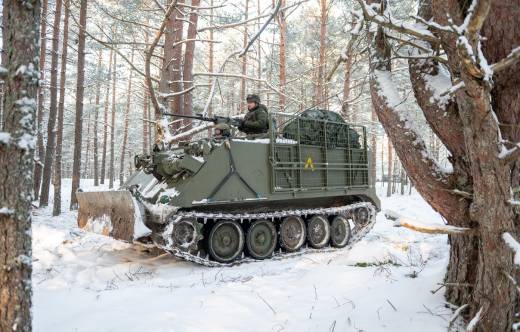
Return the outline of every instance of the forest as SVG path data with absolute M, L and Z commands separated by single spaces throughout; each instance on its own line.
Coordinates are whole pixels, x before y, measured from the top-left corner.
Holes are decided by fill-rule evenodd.
M 105 0 L 1 0 L 0 131 L 0 331 L 418 331 L 520 331 L 520 46 L 520 0 Z

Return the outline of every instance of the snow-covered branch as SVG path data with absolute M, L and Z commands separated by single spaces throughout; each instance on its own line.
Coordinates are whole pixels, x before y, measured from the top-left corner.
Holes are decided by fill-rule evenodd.
M 366 4 L 365 0 L 358 0 L 358 2 L 361 6 L 361 7 L 365 20 L 371 21 L 381 26 L 395 31 L 401 33 L 410 35 L 422 40 L 435 44 L 439 44 L 439 39 L 426 29 L 418 23 L 412 24 L 393 19 L 379 14 L 371 7 Z
M 515 146 L 510 149 L 507 149 L 503 144 L 502 147 L 502 151 L 499 153 L 498 158 L 501 159 L 504 164 L 508 164 L 520 158 L 520 142 L 515 144 Z
M 191 136 L 200 132 L 208 129 L 214 126 L 214 123 L 210 122 L 206 122 L 201 125 L 176 135 L 169 136 L 169 137 L 164 139 L 164 143 L 171 144 L 175 142 Z
M 390 210 L 385 210 L 385 217 L 390 220 L 394 220 L 394 226 L 399 227 L 404 227 L 418 232 L 432 234 L 439 234 L 462 235 L 466 235 L 471 233 L 471 229 L 467 228 L 459 227 L 448 225 L 433 224 L 425 223 L 413 220 L 402 216 L 398 213 Z
M 501 235 L 503 239 L 510 249 L 514 251 L 514 263 L 518 266 L 520 267 L 520 244 L 510 233 L 506 232 Z
M 466 332 L 470 332 L 474 331 L 478 323 L 481 319 L 483 308 L 482 306 L 477 313 L 475 315 L 470 321 L 466 327 Z

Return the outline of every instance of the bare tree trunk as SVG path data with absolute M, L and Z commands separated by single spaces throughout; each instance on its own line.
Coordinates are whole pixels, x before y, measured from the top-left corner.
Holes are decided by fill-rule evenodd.
M 143 126 L 142 130 L 143 136 L 143 141 L 142 154 L 149 154 L 149 149 L 150 143 L 148 139 L 149 121 L 151 120 L 149 117 L 149 89 L 147 85 L 147 81 L 145 77 L 143 84 L 144 84 L 143 103 L 143 122 L 142 120 Z M 145 42 L 148 46 L 149 38 L 148 33 L 149 32 L 145 31 Z
M 392 181 L 393 177 L 392 166 L 393 159 L 392 152 L 392 144 L 389 138 L 388 143 L 388 164 L 387 166 L 388 180 L 387 192 L 386 196 L 389 197 L 391 196 L 392 190 Z
M 115 170 L 114 166 L 115 160 L 115 125 L 116 103 L 116 92 L 117 70 L 117 54 L 114 54 L 113 70 L 112 91 L 111 119 L 110 136 L 110 153 L 109 176 L 109 188 L 112 189 L 114 185 L 115 175 Z
M 101 88 L 100 77 L 102 61 L 102 51 L 100 51 L 98 56 L 97 77 L 98 81 L 96 85 L 95 108 L 94 126 L 93 133 L 94 137 L 93 144 L 93 155 L 94 186 L 99 186 L 99 176 L 98 139 L 98 129 L 100 101 Z
M 83 174 L 82 178 L 88 178 L 90 177 L 89 172 L 90 154 L 91 136 L 91 110 L 87 108 L 87 134 L 84 140 L 86 140 L 86 144 L 85 163 L 83 163 L 84 167 Z M 89 100 L 88 104 L 92 104 L 92 100 Z
M 257 75 L 258 79 L 262 79 L 262 45 L 261 36 L 259 36 L 257 42 Z M 261 16 L 261 1 L 257 0 L 257 16 Z M 257 91 L 261 91 L 262 83 L 258 81 L 256 87 Z M 257 32 L 261 27 L 261 23 L 260 18 L 258 18 L 257 23 Z
M 78 52 L 77 73 L 76 96 L 76 104 L 75 133 L 73 161 L 72 182 L 70 206 L 71 210 L 77 209 L 77 199 L 75 194 L 79 187 L 80 183 L 82 136 L 83 114 L 84 82 L 85 75 L 84 71 L 85 67 L 85 35 L 87 12 L 87 0 L 80 0 L 80 11 L 78 41 Z
M 132 84 L 132 76 L 133 72 L 130 68 L 129 73 L 128 84 L 126 105 L 125 110 L 124 124 L 123 135 L 123 141 L 121 151 L 120 166 L 119 181 L 119 185 L 122 186 L 124 182 L 124 178 L 125 156 L 127 148 L 128 135 L 129 119 L 131 106 Z M 134 51 L 132 51 L 131 59 L 132 64 L 134 60 Z
M 149 97 L 146 79 L 143 83 L 145 88 L 145 90 L 143 96 L 143 130 L 142 128 L 143 136 L 143 142 L 142 153 L 144 154 L 148 154 L 149 152 L 149 148 L 150 144 L 149 139 L 149 135 L 148 133 L 150 124 L 149 123 L 151 120 L 149 116 Z
M 208 71 L 213 73 L 214 69 L 214 42 L 213 44 L 214 36 L 213 29 L 209 30 L 209 37 L 210 43 L 209 41 L 208 58 Z M 213 8 L 210 9 L 209 25 L 213 27 L 214 17 L 214 13 Z M 208 112 L 208 116 L 211 117 L 213 113 L 213 107 L 212 100 L 209 100 Z M 208 81 L 209 86 L 211 86 L 213 82 L 213 77 L 209 75 L 209 83 Z M 211 138 L 211 129 L 208 129 L 207 136 Z M 210 0 L 210 7 L 213 7 L 214 0 Z
M 172 45 L 183 40 L 184 16 L 179 9 L 173 12 L 173 27 L 174 33 L 173 35 L 174 39 L 172 44 L 166 43 L 166 48 L 173 48 L 172 51 L 173 60 L 169 69 L 172 83 L 171 86 L 171 91 L 175 92 L 179 92 L 183 90 L 182 75 L 183 45 L 181 42 L 175 46 Z M 184 114 L 183 107 L 183 95 L 179 94 L 173 98 L 173 111 L 179 114 Z M 183 4 L 185 0 L 177 0 L 178 4 Z
M 246 112 L 246 96 L 247 82 L 243 77 L 240 82 L 240 100 L 238 105 L 239 109 L 239 113 Z M 243 76 L 247 76 L 247 54 L 244 54 L 241 60 L 242 60 L 241 66 L 242 70 L 241 72 Z M 243 47 L 246 48 L 248 41 L 248 26 L 245 22 L 243 33 Z M 249 4 L 249 0 L 245 0 L 244 20 L 246 21 L 248 20 Z
M 326 49 L 327 27 L 328 15 L 327 0 L 319 0 L 320 4 L 320 29 L 319 52 L 319 61 L 317 71 L 318 80 L 317 85 L 317 91 L 316 96 L 317 104 L 323 105 L 326 100 L 325 87 L 325 77 L 326 55 Z
M 400 193 L 402 195 L 404 195 L 405 183 L 406 176 L 405 175 L 404 169 L 402 166 L 400 169 L 400 182 L 401 180 Z
M 353 61 L 353 46 L 351 42 L 349 42 L 348 47 L 346 51 L 346 59 L 344 63 L 344 74 L 343 93 L 343 97 L 342 110 L 341 111 L 344 118 L 348 121 L 354 121 L 350 113 L 349 106 L 349 101 L 351 89 L 351 76 Z M 353 29 L 356 23 L 353 21 L 350 27 Z M 352 34 L 350 38 L 353 38 Z
M 52 44 L 51 67 L 50 90 L 50 102 L 47 132 L 47 145 L 45 153 L 45 159 L 42 178 L 40 201 L 40 206 L 48 206 L 50 184 L 54 159 L 56 134 L 55 130 L 57 110 L 58 76 L 59 47 L 60 27 L 62 0 L 56 0 L 56 5 L 53 26 L 53 37 Z
M 373 180 L 375 185 L 377 177 L 377 144 L 376 125 L 377 117 L 374 111 L 375 110 L 372 110 L 371 115 L 371 147 L 370 145 L 371 153 L 370 157 L 371 159 L 371 177 Z
M 53 184 L 54 188 L 53 209 L 53 216 L 58 216 L 61 212 L 61 191 L 62 169 L 62 156 L 63 134 L 64 111 L 66 74 L 68 46 L 69 24 L 69 17 L 70 13 L 69 4 L 69 0 L 65 0 L 64 7 L 65 16 L 64 14 L 62 49 L 60 76 L 60 84 L 59 89 L 60 93 L 58 105 L 58 115 L 57 134 L 56 149 L 54 169 L 54 179 Z
M 100 183 L 104 185 L 106 174 L 106 167 L 107 151 L 108 129 L 108 113 L 109 105 L 110 87 L 110 83 L 113 75 L 112 71 L 114 55 L 112 50 L 110 50 L 109 59 L 109 68 L 108 77 L 106 85 L 106 90 L 104 106 L 103 134 L 102 159 L 101 166 Z
M 40 0 L 23 1 L 3 0 L 4 9 L 3 26 L 8 28 L 6 39 L 10 42 L 4 46 L 7 74 L 5 80 L 4 108 L 5 116 L 0 143 L 0 177 L 2 181 L 2 189 L 0 193 L 0 261 L 0 322 L 0 331 L 21 331 L 28 332 L 32 330 L 31 313 L 31 297 L 32 293 L 31 276 L 32 269 L 31 238 L 31 204 L 33 188 L 34 154 L 34 144 L 30 143 L 35 139 L 36 132 L 34 120 L 36 115 L 36 102 L 38 82 L 38 63 L 34 62 L 39 52 L 39 39 L 38 28 L 40 16 Z M 21 72 L 20 68 L 26 68 Z
M 40 187 L 43 167 L 43 162 L 45 155 L 44 141 L 42 128 L 44 107 L 44 98 L 45 94 L 41 83 L 38 89 L 38 99 L 37 122 L 37 140 L 38 158 L 35 164 L 34 179 L 34 189 L 35 201 L 39 198 Z M 46 44 L 47 22 L 48 0 L 43 0 L 41 4 L 41 14 L 40 37 L 40 56 L 39 60 L 40 76 L 41 82 L 45 81 Z M 6 37 L 7 35 L 7 29 L 4 28 L 3 33 L 4 40 L 3 42 L 4 49 L 7 43 Z M 5 66 L 4 57 L 5 49 L 2 54 L 2 65 Z M 6 7 L 7 6 L 3 6 L 5 11 Z
M 195 41 L 190 41 L 186 43 L 184 59 L 183 76 L 184 85 L 183 89 L 186 90 L 193 86 L 193 73 L 192 75 L 194 58 Z M 196 9 L 192 9 L 190 16 L 190 23 L 188 27 L 187 39 L 195 39 L 197 34 L 198 13 Z M 189 92 L 184 95 L 184 99 L 183 114 L 188 115 L 193 115 L 193 97 L 192 92 Z M 191 5 L 194 7 L 198 7 L 200 4 L 200 0 L 192 0 Z M 186 122 L 191 123 L 191 120 Z
M 280 10 L 277 17 L 279 26 L 280 34 L 279 57 L 279 81 L 280 87 L 279 102 L 280 112 L 284 112 L 286 103 L 285 91 L 286 87 L 286 31 L 287 27 L 285 17 L 285 10 Z M 280 0 L 282 1 L 281 6 L 282 8 L 285 7 L 285 0 Z

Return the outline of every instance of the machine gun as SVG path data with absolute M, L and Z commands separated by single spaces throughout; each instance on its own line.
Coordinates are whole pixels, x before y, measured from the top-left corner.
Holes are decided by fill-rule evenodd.
M 226 124 L 230 126 L 239 127 L 240 127 L 242 123 L 241 119 L 227 117 L 221 116 L 206 117 L 201 114 L 191 115 L 185 115 L 169 113 L 163 113 L 163 115 L 172 116 L 172 117 L 192 119 L 202 121 L 208 122 L 212 122 L 215 124 Z

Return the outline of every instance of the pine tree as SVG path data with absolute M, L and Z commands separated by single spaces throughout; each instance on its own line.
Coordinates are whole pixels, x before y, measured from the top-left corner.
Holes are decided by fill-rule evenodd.
M 55 144 L 56 140 L 56 133 L 55 129 L 57 112 L 58 86 L 59 39 L 60 33 L 60 25 L 62 5 L 62 0 L 56 0 L 56 5 L 53 26 L 51 64 L 50 93 L 50 99 L 49 114 L 47 128 L 47 145 L 45 151 L 45 158 L 42 179 L 40 199 L 40 206 L 48 206 L 50 184 L 52 172 L 52 168 L 54 161 Z
M 65 0 L 64 5 L 64 11 L 63 36 L 62 47 L 60 81 L 59 89 L 60 93 L 58 105 L 58 120 L 56 138 L 56 149 L 54 169 L 54 179 L 53 183 L 54 187 L 53 216 L 58 216 L 61 212 L 61 190 L 62 168 L 62 158 L 63 136 L 64 108 L 65 110 L 65 90 L 68 49 L 69 23 L 70 8 L 69 7 L 69 0 Z
M 31 204 L 33 189 L 34 153 L 36 138 L 36 126 L 35 122 L 37 106 L 36 102 L 39 73 L 37 58 L 39 53 L 39 37 L 40 1 L 36 0 L 19 1 L 3 0 L 3 25 L 8 43 L 4 45 L 6 70 L 2 70 L 5 85 L 4 102 L 4 122 L 0 132 L 0 176 L 3 180 L 0 195 L 0 254 L 1 267 L 0 272 L 0 331 L 31 331 L 31 297 L 32 293 L 31 278 L 32 267 L 31 238 Z
M 42 126 L 43 122 L 44 104 L 44 99 L 45 93 L 42 84 L 38 88 L 38 98 L 37 121 L 37 141 L 38 159 L 35 165 L 34 180 L 34 189 L 35 199 L 39 199 L 39 196 L 45 151 Z M 46 48 L 47 20 L 48 0 L 43 0 L 41 4 L 41 14 L 40 37 L 40 53 L 39 58 L 40 78 L 41 82 L 45 81 Z M 4 26 L 3 34 L 4 38 L 3 45 L 6 45 L 6 30 Z
M 86 27 L 87 9 L 87 0 L 80 0 L 80 11 L 78 41 L 77 81 L 76 84 L 76 98 L 75 131 L 72 179 L 71 197 L 70 204 L 70 210 L 77 209 L 77 199 L 75 194 L 78 189 L 80 184 L 82 137 L 83 117 L 83 100 L 84 96 L 85 66 L 85 39 L 86 35 L 85 31 Z
M 103 133 L 102 156 L 101 166 L 100 183 L 105 184 L 106 172 L 107 146 L 108 138 L 108 114 L 109 104 L 110 88 L 110 84 L 112 76 L 114 55 L 112 50 L 110 50 L 109 59 L 109 66 L 108 77 L 106 85 L 106 89 L 104 105 L 103 124 Z

